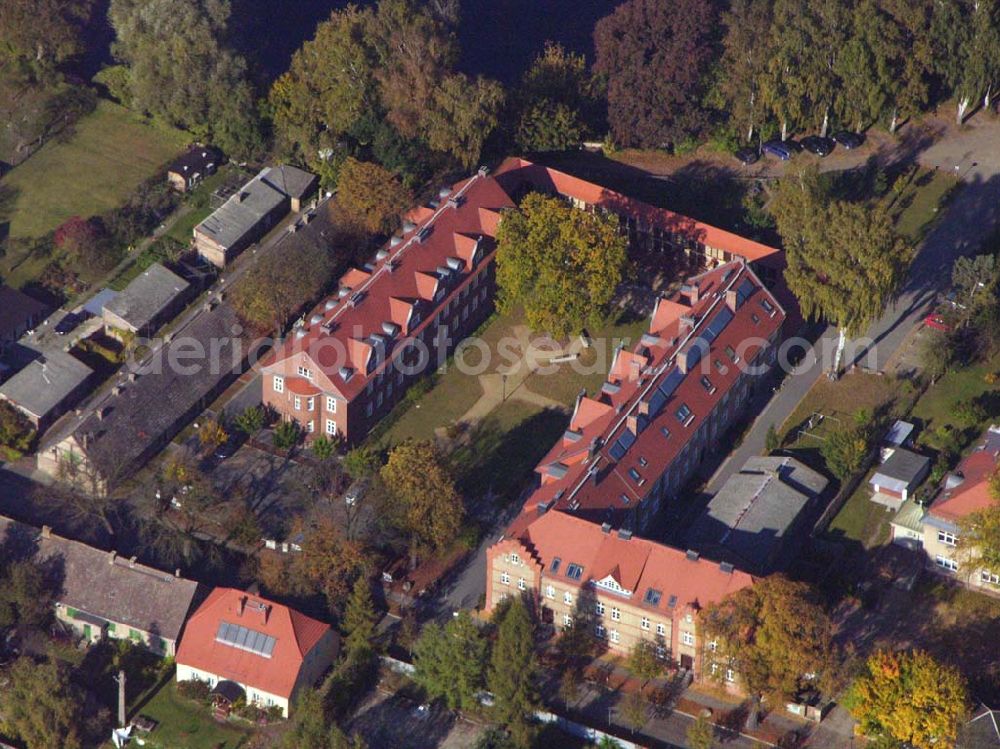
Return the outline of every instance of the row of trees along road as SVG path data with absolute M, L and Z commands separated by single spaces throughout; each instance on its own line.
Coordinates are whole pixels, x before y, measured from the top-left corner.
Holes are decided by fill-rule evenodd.
M 859 130 L 878 123 L 894 131 L 898 123 L 949 98 L 955 98 L 959 123 L 978 101 L 989 110 L 1000 81 L 1000 6 L 993 0 L 737 0 L 724 10 L 710 0 L 681 0 L 667 5 L 657 0 L 627 0 L 595 28 L 596 71 L 607 86 L 608 118 L 615 141 L 626 146 L 657 147 L 703 136 L 710 124 L 730 137 L 752 139 L 759 132 L 827 131 L 830 121 Z

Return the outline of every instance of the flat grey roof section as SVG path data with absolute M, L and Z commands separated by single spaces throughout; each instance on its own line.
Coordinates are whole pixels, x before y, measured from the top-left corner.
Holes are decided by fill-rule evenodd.
M 309 191 L 317 180 L 316 176 L 311 173 L 290 165 L 280 165 L 273 167 L 268 167 L 261 172 L 261 178 L 268 184 L 283 193 L 293 198 L 300 198 Z
M 142 330 L 155 320 L 169 305 L 189 288 L 189 283 L 175 274 L 159 263 L 155 263 L 136 278 L 116 297 L 105 305 L 104 309 L 121 318 L 136 330 Z
M 52 350 L 41 355 L 32 361 L 0 387 L 0 395 L 39 419 L 43 418 L 56 408 L 93 373 L 90 368 L 69 354 L 59 350 Z
M 919 478 L 929 465 L 930 459 L 926 457 L 902 448 L 895 448 L 892 454 L 877 470 L 871 479 L 870 483 L 900 491 Z
M 196 227 L 196 231 L 209 237 L 225 248 L 234 245 L 266 216 L 288 198 L 284 193 L 267 183 L 263 178 L 270 168 L 266 168 L 232 195 L 224 204 Z
M 692 527 L 688 544 L 694 548 L 723 548 L 739 559 L 758 567 L 766 567 L 774 546 L 779 543 L 811 500 L 825 489 L 828 483 L 826 478 L 793 458 L 783 457 L 751 457 L 739 472 L 731 476 L 709 503 L 705 511 Z

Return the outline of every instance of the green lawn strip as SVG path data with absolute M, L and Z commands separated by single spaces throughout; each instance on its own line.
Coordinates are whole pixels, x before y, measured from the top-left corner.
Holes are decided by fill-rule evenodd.
M 181 131 L 148 121 L 113 103 L 101 100 L 94 111 L 79 121 L 69 137 L 52 140 L 5 176 L 4 184 L 17 192 L 10 227 L 11 237 L 42 236 L 73 215 L 91 216 L 118 206 L 139 184 L 181 151 L 190 136 Z
M 208 707 L 182 697 L 177 693 L 176 681 L 170 680 L 139 710 L 140 714 L 156 720 L 158 725 L 145 739 L 145 746 L 151 749 L 233 749 L 241 745 L 247 738 L 249 731 L 231 723 L 220 723 L 213 718 Z
M 936 216 L 951 192 L 960 183 L 953 174 L 937 170 L 919 169 L 898 196 L 889 193 L 889 200 L 893 200 L 890 210 L 895 219 L 897 228 L 901 233 L 915 243 L 922 239 L 927 229 Z
M 981 429 L 977 426 L 971 428 L 957 420 L 954 407 L 959 403 L 976 397 L 988 392 L 996 392 L 1000 387 L 1000 382 L 987 383 L 987 375 L 1000 371 L 1000 353 L 989 361 L 973 365 L 961 370 L 947 373 L 928 389 L 913 408 L 911 416 L 920 423 L 921 429 L 918 439 L 921 444 L 936 449 L 944 447 L 939 436 L 946 430 L 950 431 L 970 429 L 978 434 Z
M 885 507 L 870 500 L 872 492 L 866 476 L 830 523 L 827 532 L 831 537 L 848 539 L 860 542 L 866 548 L 873 548 L 882 544 L 888 535 L 890 521 L 893 516 L 893 512 L 887 512 Z

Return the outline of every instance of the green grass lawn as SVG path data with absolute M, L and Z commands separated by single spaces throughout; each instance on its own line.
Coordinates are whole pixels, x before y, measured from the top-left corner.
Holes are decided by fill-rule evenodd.
M 826 533 L 835 538 L 844 538 L 859 542 L 866 548 L 873 548 L 882 544 L 888 540 L 890 530 L 889 523 L 894 515 L 894 512 L 887 512 L 885 507 L 870 500 L 871 489 L 866 476 L 830 523 Z
M 180 697 L 176 689 L 176 681 L 170 680 L 140 709 L 139 714 L 149 716 L 160 724 L 147 736 L 145 746 L 151 749 L 233 749 L 240 746 L 247 738 L 251 731 L 230 723 L 218 723 L 211 715 L 208 707 Z
M 951 173 L 919 168 L 908 185 L 896 197 L 890 209 L 900 233 L 915 243 L 921 240 L 930 224 L 936 216 L 950 192 L 958 185 L 958 181 Z
M 921 444 L 937 449 L 944 447 L 939 438 L 939 430 L 947 429 L 960 431 L 968 427 L 957 421 L 955 415 L 955 407 L 957 403 L 974 398 L 988 392 L 997 392 L 1000 388 L 1000 381 L 991 384 L 986 381 L 987 375 L 1000 373 L 1000 353 L 989 361 L 973 365 L 959 371 L 949 372 L 928 388 L 914 407 L 911 414 L 921 425 L 921 432 L 918 438 Z M 977 437 L 980 429 L 974 428 Z
M 178 218 L 166 233 L 167 236 L 187 246 L 192 240 L 194 227 L 211 214 L 213 210 L 211 203 L 211 193 L 231 179 L 239 175 L 246 176 L 237 166 L 227 164 L 201 182 L 196 189 L 185 197 L 184 206 L 185 213 Z
M 101 100 L 93 113 L 80 120 L 69 137 L 51 141 L 4 177 L 4 185 L 17 191 L 10 217 L 10 236 L 15 237 L 41 236 L 73 215 L 88 217 L 117 206 L 144 180 L 181 151 L 190 137 L 181 131 L 158 124 L 152 124 L 120 106 Z

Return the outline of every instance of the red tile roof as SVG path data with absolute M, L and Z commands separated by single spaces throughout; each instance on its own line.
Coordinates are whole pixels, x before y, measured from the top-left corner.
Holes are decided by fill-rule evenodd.
M 987 430 L 983 443 L 960 463 L 955 472 L 963 477 L 963 482 L 953 489 L 944 491 L 929 509 L 929 514 L 954 523 L 971 514 L 986 509 L 995 501 L 990 492 L 989 480 L 1000 464 L 1000 428 L 994 426 Z
M 602 391 L 592 396 L 579 398 L 567 431 L 535 469 L 542 475 L 540 486 L 529 496 L 512 529 L 524 528 L 536 516 L 538 505 L 551 503 L 553 509 L 577 513 L 598 522 L 618 520 L 644 497 L 696 433 L 699 427 L 736 383 L 744 365 L 758 355 L 764 341 L 780 328 L 786 313 L 746 264 L 738 260 L 695 277 L 684 287 L 689 290 L 668 303 L 675 312 L 683 302 L 684 315 L 652 316 L 659 333 L 645 335 L 632 352 L 620 352 Z M 684 374 L 683 364 L 698 341 L 709 341 L 698 362 Z M 694 417 L 683 423 L 676 414 L 685 405 Z M 737 366 L 729 357 L 728 348 L 740 358 Z M 738 295 L 740 300 L 734 312 L 729 305 Z M 697 289 L 697 302 L 687 302 Z
M 278 696 L 291 697 L 302 664 L 306 656 L 330 630 L 330 626 L 287 607 L 233 588 L 216 588 L 187 622 L 177 656 L 178 663 Z M 222 622 L 244 627 L 275 639 L 270 658 L 216 640 Z
M 682 551 L 638 537 L 622 538 L 615 531 L 605 532 L 600 525 L 561 512 L 546 512 L 515 536 L 541 564 L 546 575 L 581 587 L 591 581 L 601 581 L 611 576 L 624 590 L 632 592 L 632 603 L 643 603 L 648 589 L 653 589 L 661 593 L 659 602 L 649 608 L 669 612 L 689 606 L 698 609 L 717 601 L 753 583 L 753 578 L 743 571 L 723 569 L 718 563 L 702 558 L 692 558 Z M 584 569 L 579 580 L 568 578 L 566 572 L 570 564 L 580 565 Z M 557 572 L 551 571 L 554 558 L 561 559 Z
M 688 235 L 700 243 L 737 255 L 751 262 L 767 259 L 768 264 L 781 265 L 783 256 L 780 250 L 713 226 L 624 195 L 613 190 L 519 157 L 509 157 L 499 166 L 494 175 L 509 194 L 515 194 L 521 185 L 526 183 L 537 189 L 556 193 L 579 200 L 590 205 L 602 206 L 616 213 L 625 214 L 666 231 Z
M 433 300 L 443 281 L 439 278 L 452 261 L 451 277 L 477 271 L 491 260 L 495 250 L 495 235 L 501 211 L 514 205 L 496 180 L 482 173 L 456 184 L 448 195 L 439 195 L 437 207 L 423 207 L 408 214 L 409 219 L 422 221 L 389 242 L 364 269 L 353 269 L 342 276 L 340 293 L 323 300 L 306 318 L 307 325 L 283 343 L 269 360 L 266 369 L 279 373 L 286 370 L 285 362 L 302 353 L 317 373 L 315 382 L 322 390 L 337 393 L 349 401 L 364 389 L 371 378 L 385 366 L 374 352 L 372 335 L 381 336 L 388 348 L 388 360 L 403 348 L 398 342 L 421 331 L 459 286 L 451 282 L 444 297 Z M 383 326 L 392 322 L 401 328 L 389 336 Z M 421 323 L 412 326 L 412 310 L 419 311 Z M 340 371 L 343 366 L 351 370 L 346 381 Z

